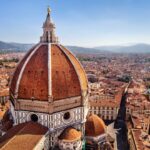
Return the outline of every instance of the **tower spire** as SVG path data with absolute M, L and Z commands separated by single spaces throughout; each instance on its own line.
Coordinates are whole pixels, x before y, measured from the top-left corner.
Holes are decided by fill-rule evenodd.
M 58 43 L 58 38 L 55 34 L 55 24 L 52 22 L 51 17 L 51 10 L 49 6 L 47 9 L 47 16 L 45 22 L 43 24 L 43 35 L 41 37 L 41 42 L 52 43 Z

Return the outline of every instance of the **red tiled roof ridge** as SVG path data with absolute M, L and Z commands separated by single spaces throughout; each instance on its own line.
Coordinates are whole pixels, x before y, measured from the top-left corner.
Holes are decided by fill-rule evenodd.
M 14 147 L 12 148 L 16 149 L 16 147 L 19 147 L 20 150 L 23 148 L 27 150 L 28 150 L 29 146 L 30 146 L 34 147 L 38 142 L 43 135 L 47 132 L 48 128 L 38 123 L 31 122 L 27 122 L 25 123 L 19 124 L 15 126 L 11 129 L 3 136 L 2 137 L 0 140 L 1 140 L 0 148 L 5 150 L 6 149 L 10 150 L 10 147 Z M 31 137 L 29 138 L 34 140 L 32 141 L 31 141 L 30 145 L 27 145 L 25 142 L 27 137 L 27 141 L 28 140 L 28 136 Z M 18 145 L 14 145 L 14 144 L 18 138 L 19 139 L 21 140 L 21 143 L 18 143 Z M 39 137 L 34 139 L 33 135 L 34 136 L 35 135 L 37 134 L 40 135 L 36 137 Z M 22 139 L 21 135 L 26 135 L 26 138 L 25 137 Z M 33 127 L 36 130 L 32 130 Z M 32 137 L 31 136 L 32 134 Z
M 2 148 L 6 147 L 16 136 L 17 135 L 23 131 L 26 126 L 25 124 L 24 127 L 15 134 L 7 143 L 2 146 Z M 27 124 L 28 126 L 28 123 L 24 123 Z
M 8 143 L 8 141 L 5 141 L 4 143 L 2 143 L 1 138 L 3 138 L 3 137 L 7 139 L 6 137 L 7 137 L 7 133 L 5 135 L 0 138 L 0 143 L 1 143 L 0 146 L 1 148 L 4 148 L 4 146 Z M 26 123 L 19 124 L 15 126 L 12 128 L 8 132 L 11 132 L 13 129 L 21 128 L 21 126 L 25 126 Z M 17 134 L 21 130 L 17 130 L 15 134 Z M 10 137 L 8 136 L 9 139 L 13 138 L 13 135 L 10 136 Z M 6 136 L 6 137 L 5 136 Z M 2 145 L 1 145 L 2 144 Z

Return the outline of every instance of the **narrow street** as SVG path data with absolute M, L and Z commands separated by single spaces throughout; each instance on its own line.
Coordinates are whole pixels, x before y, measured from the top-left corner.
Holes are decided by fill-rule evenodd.
M 115 128 L 118 129 L 117 140 L 117 144 L 118 150 L 129 150 L 129 147 L 127 137 L 127 129 L 125 121 L 126 113 L 126 94 L 124 94 L 124 97 L 123 95 L 122 99 L 119 112 L 118 111 L 118 116 L 115 123 Z

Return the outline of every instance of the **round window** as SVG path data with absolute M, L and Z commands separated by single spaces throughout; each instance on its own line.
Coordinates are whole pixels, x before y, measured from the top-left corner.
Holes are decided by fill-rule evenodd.
M 38 116 L 36 114 L 32 114 L 31 116 L 31 120 L 34 122 L 37 122 L 38 120 Z
M 63 117 L 65 120 L 71 119 L 70 118 L 70 113 L 68 112 L 66 112 Z

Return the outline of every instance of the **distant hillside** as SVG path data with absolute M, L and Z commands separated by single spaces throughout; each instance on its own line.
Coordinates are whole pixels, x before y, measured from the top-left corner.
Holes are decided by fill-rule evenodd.
M 93 48 L 89 48 L 74 46 L 66 46 L 69 50 L 76 54 L 94 54 L 107 53 L 107 51 L 100 49 L 102 50 L 100 50 Z
M 105 46 L 95 47 L 95 49 L 99 50 L 104 49 L 108 51 L 114 52 L 117 53 L 150 53 L 150 45 L 148 44 L 134 44 L 136 45 L 126 46 Z
M 125 46 L 121 46 L 115 45 L 117 46 L 102 46 L 91 48 L 82 47 L 74 46 L 65 46 L 69 49 L 74 53 L 77 54 L 96 54 L 113 53 L 150 53 L 150 45 L 148 44 L 135 44 L 137 45 Z M 29 44 L 13 43 L 9 43 L 0 41 L 0 53 L 3 52 L 9 52 L 26 51 L 30 49 L 34 44 Z
M 21 51 L 25 51 L 32 47 L 34 45 L 32 44 L 27 44 L 13 43 L 8 43 L 0 41 L 0 52 L 8 52 Z
M 11 44 L 18 48 L 19 49 L 25 51 L 30 49 L 34 44 L 27 44 L 13 43 L 9 43 Z
M 16 47 L 12 44 L 7 43 L 0 41 L 0 50 L 7 50 L 16 49 Z
M 26 51 L 30 49 L 34 44 L 28 44 L 12 43 L 8 43 L 0 41 L 0 52 L 15 52 L 22 51 L 20 52 L 25 51 Z M 80 53 L 87 54 L 91 54 L 95 53 L 93 54 L 98 54 L 103 52 L 103 53 L 105 52 L 106 54 L 106 51 L 99 50 L 92 48 L 88 48 L 73 46 L 65 46 L 74 53 L 77 54 L 82 54 Z

